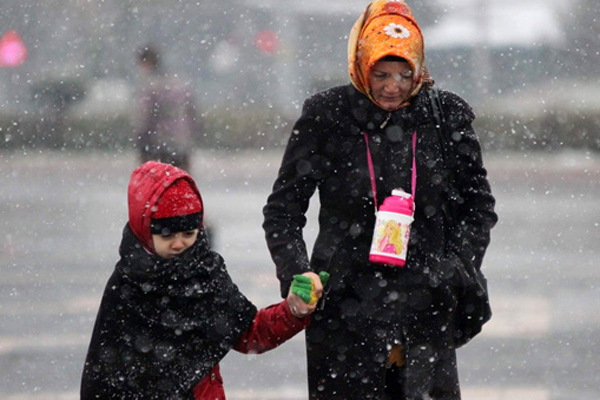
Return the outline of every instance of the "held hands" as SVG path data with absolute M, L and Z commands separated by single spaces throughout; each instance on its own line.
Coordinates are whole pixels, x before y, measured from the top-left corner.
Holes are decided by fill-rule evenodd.
M 316 304 L 321 295 L 317 295 L 317 294 L 314 282 L 312 279 L 305 275 L 295 275 L 291 287 L 291 291 L 302 299 L 306 303 L 310 305 Z M 329 278 L 329 274 L 323 271 L 319 273 L 320 281 L 322 285 L 320 292 L 324 286 L 325 286 Z
M 326 272 L 322 272 L 318 275 L 313 272 L 308 272 L 301 275 L 295 275 L 287 299 L 288 304 L 293 315 L 299 318 L 301 318 L 313 312 L 316 308 L 316 304 L 318 300 L 322 296 L 323 286 L 325 286 L 330 275 Z

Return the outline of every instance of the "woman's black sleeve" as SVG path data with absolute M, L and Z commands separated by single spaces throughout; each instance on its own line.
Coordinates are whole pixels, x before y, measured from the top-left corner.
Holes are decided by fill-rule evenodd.
M 294 275 L 310 271 L 309 258 L 306 245 L 303 236 L 303 229 L 306 224 L 306 213 L 311 198 L 315 192 L 318 182 L 319 154 L 318 139 L 321 134 L 321 129 L 313 102 L 309 98 L 304 104 L 302 114 L 293 127 L 273 189 L 263 210 L 264 219 L 263 228 L 265 232 L 267 244 L 277 270 L 277 276 L 280 281 L 282 298 L 286 296 Z

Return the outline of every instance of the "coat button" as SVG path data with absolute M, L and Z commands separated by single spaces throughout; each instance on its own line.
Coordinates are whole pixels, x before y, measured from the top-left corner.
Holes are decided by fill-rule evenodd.
M 216 374 L 215 373 L 211 373 L 211 377 L 210 377 L 212 381 L 213 379 L 213 382 L 216 378 Z

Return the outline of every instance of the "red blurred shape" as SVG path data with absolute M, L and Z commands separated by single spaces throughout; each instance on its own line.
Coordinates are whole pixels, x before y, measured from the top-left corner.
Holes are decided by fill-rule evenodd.
M 276 53 L 279 48 L 279 41 L 277 35 L 273 31 L 269 30 L 263 30 L 258 32 L 255 36 L 254 42 L 256 47 L 262 52 L 272 54 Z
M 27 58 L 27 49 L 20 35 L 14 30 L 8 30 L 0 39 L 0 67 L 7 67 L 12 68 L 20 66 Z

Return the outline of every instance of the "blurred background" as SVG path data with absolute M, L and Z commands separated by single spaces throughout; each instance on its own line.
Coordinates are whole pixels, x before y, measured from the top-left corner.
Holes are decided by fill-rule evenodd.
M 161 52 L 164 70 L 180 79 L 193 95 L 196 115 L 204 124 L 195 139 L 191 172 L 203 193 L 215 248 L 225 256 L 231 274 L 244 293 L 260 307 L 279 300 L 278 285 L 261 229 L 261 209 L 271 188 L 287 137 L 306 97 L 327 87 L 348 83 L 346 55 L 347 36 L 367 0 L 222 0 L 218 1 L 140 0 L 3 0 L 0 11 L 0 400 L 77 400 L 80 374 L 104 284 L 115 265 L 122 228 L 127 218 L 126 189 L 130 174 L 137 164 L 134 129 L 135 99 L 141 77 L 136 65 L 136 50 L 150 43 Z M 596 400 L 600 398 L 600 309 L 600 271 L 600 111 L 600 4 L 595 0 L 445 0 L 407 0 L 424 32 L 427 64 L 438 86 L 459 93 L 476 109 L 476 124 L 500 217 L 484 267 L 489 280 L 494 317 L 480 336 L 458 353 L 465 400 Z M 222 365 L 228 399 L 304 399 L 306 392 L 303 334 L 283 346 L 262 356 L 228 355 Z M 307 241 L 314 239 L 315 226 L 308 224 Z
M 132 139 L 129 128 L 132 100 L 139 75 L 135 67 L 135 50 L 151 42 L 161 51 L 165 69 L 186 81 L 198 99 L 198 111 L 205 117 L 206 129 L 197 140 L 201 146 L 259 147 L 281 144 L 307 95 L 330 86 L 347 83 L 346 42 L 350 28 L 367 3 L 363 0 L 328 1 L 246 0 L 197 1 L 71 0 L 20 1 L 4 0 L 0 14 L 0 34 L 13 33 L 22 45 L 23 57 L 13 56 L 13 65 L 0 68 L 0 139 L 6 148 L 29 146 L 48 148 L 127 148 Z M 486 149 L 559 148 L 563 146 L 599 149 L 597 122 L 600 50 L 600 26 L 597 21 L 599 6 L 595 0 L 578 0 L 566 3 L 558 0 L 530 0 L 525 4 L 515 0 L 417 0 L 409 2 L 424 31 L 428 67 L 440 86 L 455 91 L 476 106 L 480 135 Z M 10 49 L 6 39 L 3 48 Z

